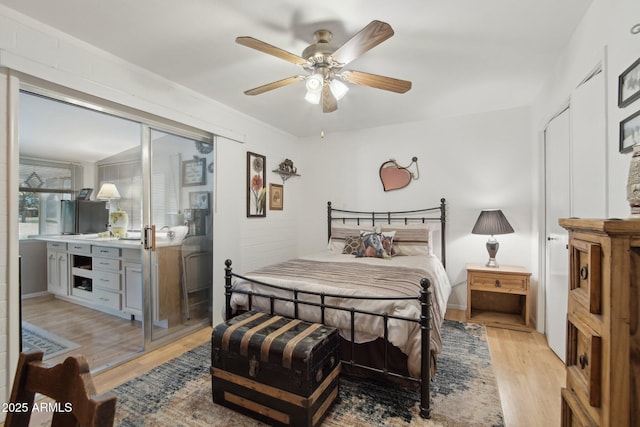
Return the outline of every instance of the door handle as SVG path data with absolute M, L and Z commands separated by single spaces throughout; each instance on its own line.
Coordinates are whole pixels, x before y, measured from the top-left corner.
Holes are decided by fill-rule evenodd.
M 150 226 L 152 227 L 144 227 L 144 239 L 143 246 L 144 244 L 144 249 L 151 249 L 151 251 L 155 251 L 156 249 L 156 240 L 155 225 Z

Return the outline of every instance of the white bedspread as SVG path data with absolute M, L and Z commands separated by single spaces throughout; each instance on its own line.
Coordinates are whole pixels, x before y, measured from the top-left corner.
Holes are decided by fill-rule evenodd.
M 416 319 L 420 318 L 420 305 L 418 300 L 357 300 L 349 296 L 418 296 L 421 288 L 420 278 L 428 278 L 432 284 L 432 328 L 431 350 L 438 354 L 441 345 L 439 333 L 451 288 L 447 275 L 439 259 L 434 256 L 398 256 L 391 259 L 371 258 L 356 258 L 352 255 L 343 255 L 329 251 L 265 267 L 244 275 L 248 278 L 301 291 L 308 290 L 338 295 L 338 298 L 326 297 L 324 304 L 350 308 L 355 307 L 362 310 Z M 410 375 L 418 377 L 420 373 L 420 328 L 418 323 L 389 319 L 388 340 L 408 356 L 408 367 Z M 355 342 L 359 343 L 371 341 L 384 336 L 383 318 L 356 313 L 355 332 Z M 351 339 L 351 321 L 349 312 L 327 309 L 325 313 L 325 323 L 338 328 L 344 338 Z M 234 289 L 258 292 L 271 295 L 292 297 L 293 292 L 270 288 L 235 278 Z M 314 322 L 320 322 L 320 309 L 300 303 L 298 318 Z M 287 316 L 294 316 L 293 302 L 275 302 L 275 312 Z M 231 300 L 232 309 L 248 307 L 247 295 L 234 293 Z M 267 298 L 254 298 L 252 309 L 266 311 L 271 307 Z M 299 294 L 298 299 L 319 302 L 320 297 Z

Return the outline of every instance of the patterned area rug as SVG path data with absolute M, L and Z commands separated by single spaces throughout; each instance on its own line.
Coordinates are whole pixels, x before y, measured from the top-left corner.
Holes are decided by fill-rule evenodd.
M 64 353 L 69 352 L 80 347 L 80 345 L 38 327 L 25 321 L 22 321 L 22 352 L 37 351 L 44 351 L 43 359 L 46 360 Z
M 333 406 L 323 426 L 504 426 L 504 421 L 484 327 L 480 325 L 468 324 L 446 320 L 442 330 L 443 350 L 438 362 L 438 371 L 432 385 L 433 397 L 433 412 L 431 420 L 422 419 L 418 414 L 418 391 L 411 389 L 385 387 L 373 382 L 342 376 L 340 382 L 340 401 Z M 144 426 L 164 427 L 189 426 L 251 426 L 262 425 L 255 420 L 213 403 L 211 394 L 210 357 L 210 345 L 206 344 L 190 351 L 114 389 L 113 393 L 118 396 L 116 425 L 137 427 Z

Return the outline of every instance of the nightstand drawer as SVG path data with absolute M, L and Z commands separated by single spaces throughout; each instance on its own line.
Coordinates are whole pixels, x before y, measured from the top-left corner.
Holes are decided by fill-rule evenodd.
M 490 290 L 494 289 L 503 292 L 508 292 L 509 290 L 522 291 L 527 291 L 528 277 L 504 274 L 499 275 L 482 273 L 474 273 L 470 284 L 473 289 L 481 288 L 484 290 Z

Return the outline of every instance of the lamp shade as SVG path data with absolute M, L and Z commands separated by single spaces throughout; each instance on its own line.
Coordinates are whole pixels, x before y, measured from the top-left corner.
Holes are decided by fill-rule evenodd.
M 120 199 L 121 197 L 115 185 L 116 184 L 104 182 L 102 185 L 96 197 L 97 199 L 102 200 L 109 200 Z
M 495 235 L 512 233 L 515 232 L 500 209 L 493 209 L 491 210 L 482 210 L 472 230 L 472 234 L 489 235 Z

